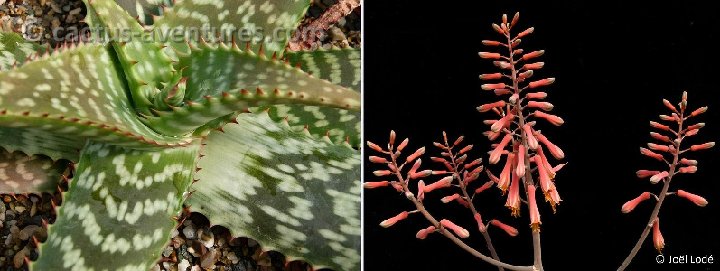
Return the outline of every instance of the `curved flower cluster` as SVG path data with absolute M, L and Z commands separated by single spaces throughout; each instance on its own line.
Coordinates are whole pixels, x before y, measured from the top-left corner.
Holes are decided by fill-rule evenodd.
M 685 139 L 696 135 L 706 123 L 699 123 L 687 125 L 691 119 L 707 111 L 708 107 L 701 107 L 692 111 L 687 110 L 687 92 L 684 92 L 680 103 L 676 106 L 664 98 L 662 103 L 671 111 L 669 115 L 660 115 L 659 118 L 667 124 L 651 121 L 650 125 L 655 131 L 649 133 L 655 142 L 647 143 L 647 148 L 641 147 L 640 153 L 655 160 L 661 161 L 668 166 L 668 170 L 637 170 L 636 175 L 642 179 L 648 179 L 653 184 L 663 182 L 663 188 L 658 196 L 648 192 L 643 192 L 637 197 L 623 204 L 621 209 L 624 214 L 632 211 L 642 202 L 652 198 L 658 201 L 656 208 L 651 216 L 650 223 L 653 227 L 652 231 L 655 248 L 661 253 L 665 243 L 659 228 L 659 220 L 657 216 L 660 204 L 667 195 L 674 195 L 686 199 L 700 207 L 704 207 L 708 203 L 706 199 L 698 195 L 681 190 L 674 192 L 668 192 L 670 183 L 676 174 L 686 174 L 695 173 L 698 169 L 698 161 L 680 157 L 685 153 L 708 149 L 714 146 L 715 142 L 692 145 L 683 150 L 682 144 Z
M 472 203 L 475 196 L 496 184 L 497 178 L 493 179 L 482 184 L 473 190 L 468 189 L 479 178 L 484 169 L 482 159 L 468 160 L 468 152 L 472 150 L 473 145 L 463 145 L 464 137 L 460 136 L 451 144 L 444 132 L 443 135 L 443 143 L 434 142 L 435 146 L 441 150 L 440 157 L 429 157 L 433 161 L 443 165 L 445 170 L 437 170 L 421 169 L 423 161 L 421 157 L 426 152 L 424 147 L 418 149 L 413 153 L 402 159 L 402 152 L 408 144 L 408 139 L 403 140 L 399 145 L 395 146 L 396 133 L 391 131 L 387 149 L 368 141 L 368 147 L 384 156 L 368 156 L 372 163 L 384 165 L 385 169 L 373 171 L 374 176 L 391 178 L 388 180 L 365 182 L 363 186 L 367 189 L 383 187 L 392 187 L 403 194 L 416 205 L 417 209 L 413 211 L 404 211 L 395 216 L 381 222 L 380 226 L 387 228 L 406 218 L 412 213 L 421 212 L 428 212 L 424 209 L 423 204 L 426 194 L 444 191 L 449 191 L 451 187 L 460 188 L 439 199 L 442 202 L 448 204 L 455 202 L 461 206 L 470 209 L 477 224 L 479 231 L 484 234 L 489 226 L 493 225 L 513 236 L 517 235 L 517 230 L 496 220 L 485 222 L 480 214 Z M 451 231 L 459 238 L 467 238 L 471 234 L 468 230 L 447 219 L 443 219 L 439 221 L 430 221 L 433 225 L 419 230 L 416 234 L 417 238 L 424 239 L 431 233 L 444 229 Z M 439 180 L 427 184 L 424 179 L 432 176 L 438 176 Z M 417 189 L 414 194 L 410 189 L 412 181 L 417 181 Z
M 484 40 L 483 44 L 505 52 L 480 52 L 479 57 L 486 59 L 491 59 L 501 72 L 480 75 L 480 79 L 494 81 L 482 85 L 482 90 L 491 91 L 503 99 L 476 107 L 479 112 L 493 112 L 498 118 L 483 121 L 491 128 L 484 134 L 492 141 L 499 140 L 490 153 L 489 163 L 498 164 L 505 156 L 503 168 L 498 178 L 497 185 L 504 193 L 509 190 L 505 206 L 509 208 L 513 216 L 520 216 L 521 188 L 525 190 L 533 230 L 539 230 L 540 216 L 534 194 L 538 186 L 553 209 L 562 201 L 554 181 L 555 175 L 565 164 L 552 166 L 545 152 L 559 160 L 565 158 L 561 148 L 551 142 L 536 126 L 538 121 L 544 121 L 556 126 L 561 126 L 565 122 L 561 117 L 548 113 L 555 107 L 546 101 L 547 93 L 538 90 L 555 82 L 554 78 L 531 80 L 535 72 L 543 68 L 545 64 L 537 59 L 544 54 L 544 50 L 526 52 L 519 47 L 523 38 L 534 32 L 534 28 L 530 27 L 516 35 L 511 34 L 519 17 L 517 13 L 509 24 L 505 15 L 500 25 L 493 23 L 493 29 L 504 37 L 505 41 Z M 538 183 L 533 182 L 532 173 L 537 173 Z

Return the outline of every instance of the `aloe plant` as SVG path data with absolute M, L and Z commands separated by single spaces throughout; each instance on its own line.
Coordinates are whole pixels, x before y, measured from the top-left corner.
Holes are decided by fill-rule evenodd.
M 157 261 L 177 222 L 173 220 L 184 207 L 205 214 L 212 223 L 228 228 L 233 235 L 257 239 L 265 250 L 277 250 L 291 259 L 303 259 L 317 267 L 328 267 L 340 270 L 359 270 L 360 222 L 359 145 L 359 50 L 351 49 L 308 52 L 284 52 L 291 30 L 279 38 L 261 37 L 240 45 L 235 35 L 223 40 L 185 38 L 183 42 L 162 37 L 169 29 L 187 33 L 202 27 L 245 27 L 252 30 L 295 29 L 310 3 L 306 0 L 282 1 L 178 1 L 154 18 L 152 26 L 141 24 L 112 0 L 87 0 L 87 22 L 92 28 L 92 38 L 108 37 L 102 42 L 69 43 L 54 51 L 19 39 L 16 34 L 4 33 L 0 37 L 0 146 L 3 152 L 0 160 L 13 174 L 0 174 L 0 193 L 52 192 L 60 180 L 72 178 L 57 213 L 57 221 L 48 227 L 48 239 L 40 245 L 39 258 L 28 265 L 35 270 L 146 270 Z M 153 1 L 138 1 L 136 13 L 154 9 Z

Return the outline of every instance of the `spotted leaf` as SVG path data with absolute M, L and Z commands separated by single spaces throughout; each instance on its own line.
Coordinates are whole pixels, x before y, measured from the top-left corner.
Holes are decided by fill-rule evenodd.
M 24 40 L 22 36 L 16 33 L 0 31 L 0 71 L 10 69 L 16 65 L 18 66 L 25 62 L 26 58 L 32 55 L 32 54 L 46 48 L 36 43 L 35 43 Z
M 317 137 L 328 136 L 332 142 L 338 144 L 347 141 L 352 147 L 359 147 L 361 131 L 360 112 L 336 108 L 301 105 L 276 105 L 256 108 L 251 111 L 258 112 L 265 110 L 269 110 L 269 114 L 275 121 L 286 121 L 294 130 L 299 131 L 305 129 L 313 135 Z
M 242 114 L 237 119 L 238 124 L 230 124 L 224 127 L 224 132 L 212 132 L 205 141 L 206 145 L 199 163 L 198 181 L 193 186 L 194 192 L 188 201 L 193 211 L 201 212 L 214 223 L 227 227 L 236 236 L 250 237 L 259 241 L 265 250 L 276 250 L 291 258 L 303 258 L 317 268 L 326 266 L 339 270 L 359 270 L 360 226 L 360 154 L 346 145 L 334 145 L 294 131 L 271 120 L 267 114 Z
M 92 14 L 91 18 L 97 18 L 96 27 L 102 27 L 104 31 L 96 34 L 101 36 L 96 38 L 110 39 L 122 66 L 131 92 L 135 107 L 141 114 L 150 115 L 153 107 L 152 99 L 156 96 L 161 95 L 161 89 L 173 87 L 177 82 L 172 69 L 171 58 L 164 53 L 162 43 L 155 40 L 152 34 L 146 33 L 140 24 L 121 7 L 111 0 L 84 0 L 88 8 L 88 13 Z
M 358 110 L 360 105 L 360 97 L 358 93 L 350 89 L 332 84 L 326 80 L 315 78 L 300 70 L 292 67 L 285 63 L 270 59 L 247 50 L 242 50 L 235 46 L 228 47 L 223 44 L 216 46 L 204 44 L 192 50 L 192 54 L 182 55 L 176 69 L 183 71 L 183 76 L 188 78 L 184 93 L 186 102 L 184 107 L 172 107 L 170 111 L 155 112 L 156 116 L 147 117 L 146 123 L 161 133 L 172 135 L 181 135 L 189 133 L 208 122 L 236 111 L 246 110 L 248 107 L 271 104 L 301 104 L 331 106 Z
M 9 147 L 5 144 L 10 142 L 9 148 L 17 149 L 29 154 L 35 154 L 38 147 L 34 138 L 51 138 L 52 144 L 71 143 L 65 147 L 78 150 L 88 138 L 98 141 L 130 146 L 151 148 L 162 145 L 173 145 L 188 144 L 190 140 L 159 135 L 142 123 L 137 117 L 131 103 L 127 98 L 126 89 L 121 73 L 113 61 L 113 56 L 105 45 L 89 44 L 81 45 L 44 55 L 13 70 L 0 72 L 0 127 L 4 128 L 8 127 L 22 132 L 16 135 L 25 137 L 0 141 L 0 146 Z M 67 154 L 67 150 L 60 146 L 56 146 L 55 155 Z M 77 155 L 73 157 L 53 157 L 73 160 Z
M 149 25 L 153 23 L 153 17 L 159 14 L 162 10 L 161 6 L 170 6 L 173 1 L 169 0 L 117 0 L 118 5 L 122 7 L 132 16 L 138 19 L 142 24 Z
M 58 212 L 58 220 L 48 228 L 49 238 L 42 246 L 38 260 L 30 265 L 33 270 L 147 270 L 160 258 L 162 250 L 170 238 L 170 233 L 177 223 L 170 218 L 179 214 L 185 194 L 191 182 L 199 149 L 199 143 L 183 148 L 170 148 L 154 151 L 131 150 L 97 143 L 90 143 L 83 150 L 75 178 L 71 181 L 69 190 Z
M 29 156 L 20 152 L 9 152 L 0 148 L 0 193 L 26 193 L 53 192 L 57 191 L 58 184 L 64 177 L 69 175 L 69 164 L 67 160 L 56 161 L 44 156 Z
M 288 42 L 291 33 L 295 30 L 310 4 L 310 0 L 255 0 L 235 1 L 213 0 L 183 0 L 178 2 L 154 23 L 156 34 L 165 37 L 169 37 L 179 33 L 193 43 L 199 42 L 198 33 L 208 40 L 214 39 L 219 32 L 222 39 L 226 41 L 235 40 L 240 43 L 248 42 L 254 45 L 261 44 L 267 51 L 281 54 Z M 187 48 L 184 42 L 174 42 L 173 45 L 176 49 Z M 252 47 L 258 49 L 258 45 Z
M 361 71 L 361 53 L 359 49 L 349 49 L 335 49 L 307 51 L 286 52 L 285 57 L 292 63 L 300 66 L 300 68 L 316 77 L 328 80 L 332 83 L 354 89 L 360 91 Z

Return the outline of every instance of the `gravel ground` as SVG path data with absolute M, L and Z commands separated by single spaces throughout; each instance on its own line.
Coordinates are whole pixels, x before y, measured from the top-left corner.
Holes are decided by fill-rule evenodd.
M 210 227 L 210 221 L 200 214 L 194 213 L 182 218 L 179 227 L 173 231 L 172 240 L 163 253 L 163 259 L 151 270 L 166 270 L 170 271 L 183 270 L 198 271 L 202 270 L 239 271 L 277 271 L 281 270 L 298 271 L 313 270 L 308 264 L 302 261 L 294 261 L 285 266 L 285 256 L 280 253 L 272 251 L 263 252 L 259 243 L 249 238 L 232 238 L 228 230 L 218 226 Z M 0 270 L 28 270 L 24 263 L 25 256 L 34 261 L 38 255 L 38 249 L 32 240 L 44 241 L 47 237 L 45 223 L 53 223 L 56 217 L 52 205 L 61 203 L 60 193 L 18 195 L 0 194 L 0 245 Z M 71 41 L 73 37 L 68 35 L 86 26 L 80 21 L 85 17 L 86 10 L 80 0 L 0 0 L 0 31 L 10 31 L 22 34 L 27 39 L 54 46 L 65 41 Z M 334 46 L 342 48 L 360 48 L 360 7 L 329 29 L 323 39 L 317 42 L 315 47 L 329 48 Z M 330 6 L 338 0 L 314 0 L 302 24 L 306 24 L 318 17 Z M 68 186 L 64 183 L 63 190 Z

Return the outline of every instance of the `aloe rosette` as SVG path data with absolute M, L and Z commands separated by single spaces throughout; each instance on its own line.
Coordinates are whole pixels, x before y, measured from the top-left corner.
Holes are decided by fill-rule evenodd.
M 55 191 L 59 182 L 69 178 L 70 186 L 56 212 L 59 218 L 48 227 L 48 238 L 40 246 L 39 258 L 27 263 L 33 270 L 142 270 L 153 266 L 177 224 L 174 220 L 184 206 L 207 216 L 212 223 L 228 228 L 233 235 L 257 239 L 265 250 L 277 250 L 291 259 L 303 259 L 316 266 L 359 271 L 360 221 L 359 153 L 360 51 L 355 49 L 285 52 L 287 39 L 310 5 L 309 1 L 145 1 L 125 1 L 87 0 L 87 21 L 93 31 L 90 41 L 49 49 L 23 40 L 13 33 L 0 33 L 0 190 L 3 194 Z M 210 27 L 227 30 L 232 26 L 253 30 L 284 29 L 288 33 L 241 42 L 235 35 L 224 40 L 186 37 L 181 41 L 163 38 L 164 31 L 173 30 L 189 33 L 194 29 Z M 149 20 L 151 12 L 160 10 L 162 14 Z

